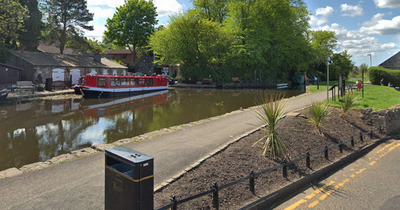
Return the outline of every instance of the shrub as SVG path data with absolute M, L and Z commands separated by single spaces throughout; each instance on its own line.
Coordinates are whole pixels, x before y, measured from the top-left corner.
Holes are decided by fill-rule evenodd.
M 356 106 L 356 104 L 358 100 L 358 98 L 355 98 L 354 95 L 350 94 L 346 94 L 340 104 L 341 112 L 342 116 L 344 116 L 347 112 L 350 109 Z
M 380 85 L 380 82 L 382 78 L 384 82 L 384 85 L 387 85 L 389 81 L 390 82 L 396 87 L 400 86 L 400 70 L 396 70 L 388 69 L 381 67 L 372 67 L 368 69 L 368 73 L 370 82 L 375 85 Z
M 328 119 L 331 112 L 327 103 L 325 102 L 312 102 L 309 109 L 310 116 L 309 120 L 312 124 L 318 128 L 320 127 L 322 123 Z
M 257 115 L 260 120 L 267 127 L 264 127 L 264 135 L 257 143 L 264 140 L 264 144 L 262 149 L 262 153 L 265 157 L 269 149 L 271 158 L 275 158 L 278 157 L 282 159 L 285 157 L 287 151 L 287 147 L 284 142 L 280 139 L 278 134 L 276 128 L 278 124 L 284 116 L 283 110 L 285 106 L 285 104 L 282 100 L 283 97 L 279 94 L 274 95 L 265 95 L 262 99 L 262 103 L 257 110 Z

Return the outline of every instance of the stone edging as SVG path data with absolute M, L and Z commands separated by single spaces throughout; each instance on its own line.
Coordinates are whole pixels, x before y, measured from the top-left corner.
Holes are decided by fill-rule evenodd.
M 135 142 L 143 141 L 156 138 L 169 133 L 185 129 L 189 127 L 212 121 L 240 112 L 253 109 L 255 107 L 250 107 L 247 109 L 237 110 L 217 116 L 192 122 L 185 124 L 162 129 L 143 134 L 135 137 L 122 139 L 117 141 L 110 144 L 104 144 L 94 145 L 91 147 L 81 149 L 57 156 L 43 162 L 37 162 L 25 165 L 19 168 L 19 169 L 15 167 L 0 171 L 0 180 L 6 178 L 16 176 L 25 173 L 40 170 L 49 167 L 72 161 L 76 159 L 81 158 L 98 153 L 99 152 L 103 152 L 107 149 L 113 147 L 124 145 Z

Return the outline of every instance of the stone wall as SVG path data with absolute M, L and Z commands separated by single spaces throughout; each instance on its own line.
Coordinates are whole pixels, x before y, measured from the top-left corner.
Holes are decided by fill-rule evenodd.
M 373 109 L 368 109 L 362 110 L 363 118 L 366 122 L 368 125 L 373 126 L 379 129 L 380 131 L 388 136 L 400 134 L 400 107 L 396 107 L 394 108 L 375 112 L 371 110 Z

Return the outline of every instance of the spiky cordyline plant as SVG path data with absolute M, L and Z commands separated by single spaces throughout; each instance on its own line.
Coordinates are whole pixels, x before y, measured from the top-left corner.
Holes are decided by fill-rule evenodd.
M 271 158 L 275 158 L 278 157 L 282 159 L 285 157 L 287 151 L 287 147 L 283 141 L 279 139 L 279 136 L 276 130 L 277 125 L 284 116 L 284 108 L 286 103 L 281 100 L 283 97 L 279 94 L 274 94 L 272 95 L 265 95 L 262 99 L 262 103 L 257 110 L 257 116 L 266 127 L 263 128 L 264 134 L 262 138 L 255 143 L 255 144 L 261 141 L 265 141 L 264 142 L 262 150 L 262 155 L 266 155 L 269 149 Z
M 309 121 L 318 128 L 319 128 L 322 123 L 329 118 L 329 116 L 331 112 L 327 103 L 325 102 L 312 102 L 309 109 L 310 116 Z
M 356 106 L 356 104 L 359 99 L 350 94 L 346 94 L 343 99 L 341 103 L 340 102 L 341 114 L 343 117 L 347 112 L 347 111 Z

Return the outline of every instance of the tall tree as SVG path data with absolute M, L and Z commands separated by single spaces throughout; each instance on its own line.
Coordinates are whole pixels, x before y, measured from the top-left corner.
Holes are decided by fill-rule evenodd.
M 193 5 L 195 9 L 201 11 L 204 15 L 206 19 L 220 23 L 222 23 L 226 18 L 228 14 L 228 6 L 229 0 L 192 0 Z
M 83 30 L 93 30 L 93 26 L 88 25 L 88 22 L 93 20 L 93 13 L 89 13 L 86 0 L 45 0 L 44 8 L 44 12 L 47 17 L 47 30 L 50 36 L 49 39 L 52 43 L 58 42 L 60 49 L 60 53 L 63 54 L 67 41 L 75 40 L 78 41 L 82 40 L 83 34 Z
M 24 21 L 25 28 L 24 29 L 19 31 L 20 36 L 19 40 L 21 45 L 20 47 L 29 51 L 32 51 L 37 50 L 37 46 L 39 45 L 39 39 L 42 27 L 42 15 L 38 7 L 38 1 L 36 0 L 20 0 L 20 3 L 28 8 L 29 16 L 29 18 Z
M 5 61 L 7 53 L 7 48 L 15 47 L 18 39 L 18 31 L 24 29 L 24 21 L 30 16 L 28 16 L 26 7 L 22 6 L 17 0 L 0 0 L 0 57 L 0 61 Z
M 113 43 L 119 46 L 125 46 L 131 51 L 133 55 L 132 62 L 132 66 L 135 66 L 136 55 L 139 50 L 147 46 L 149 37 L 154 31 L 154 27 L 158 22 L 156 19 L 157 15 L 156 11 L 156 7 L 154 6 L 153 1 L 139 0 L 126 0 L 124 5 L 118 7 L 116 12 L 111 19 L 107 19 L 106 25 L 107 29 L 104 34 L 108 40 L 113 40 Z

